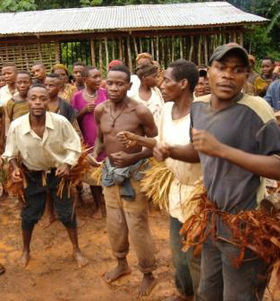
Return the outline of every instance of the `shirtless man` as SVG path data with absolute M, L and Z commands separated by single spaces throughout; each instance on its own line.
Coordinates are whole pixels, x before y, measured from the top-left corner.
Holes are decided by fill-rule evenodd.
M 126 259 L 129 249 L 128 232 L 133 243 L 139 263 L 140 270 L 143 274 L 143 279 L 139 289 L 139 296 L 148 295 L 156 284 L 156 280 L 153 275 L 153 271 L 156 267 L 153 243 L 148 223 L 148 201 L 140 191 L 139 182 L 140 171 L 146 164 L 146 158 L 151 156 L 151 151 L 147 149 L 143 150 L 141 146 L 136 146 L 128 149 L 124 147 L 117 137 L 117 133 L 121 131 L 128 131 L 143 136 L 153 137 L 157 135 L 157 130 L 151 113 L 145 106 L 134 101 L 127 97 L 126 94 L 130 87 L 130 73 L 124 65 L 120 65 L 112 68 L 108 73 L 106 82 L 109 96 L 109 100 L 97 106 L 95 110 L 95 118 L 99 128 L 98 138 L 93 157 L 97 158 L 103 147 L 108 157 L 104 163 L 102 183 L 105 199 L 107 214 L 107 225 L 109 237 L 114 256 L 117 258 L 118 264 L 116 268 L 104 274 L 104 279 L 108 284 L 131 272 Z

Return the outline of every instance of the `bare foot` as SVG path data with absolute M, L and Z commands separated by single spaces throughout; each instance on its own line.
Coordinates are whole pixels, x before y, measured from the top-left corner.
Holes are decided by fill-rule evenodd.
M 157 281 L 154 277 L 152 273 L 148 273 L 143 275 L 143 279 L 140 285 L 139 290 L 138 297 L 148 296 L 151 292 L 152 290 L 155 286 L 157 282 Z
M 88 263 L 88 259 L 82 254 L 80 250 L 76 251 L 74 251 L 73 256 L 77 263 L 79 268 L 86 266 Z
M 30 255 L 29 251 L 23 251 L 22 255 L 19 260 L 19 265 L 25 268 L 28 264 L 30 259 Z
M 44 229 L 48 228 L 50 225 L 56 221 L 56 219 L 54 215 L 51 215 L 47 217 L 47 218 L 40 222 L 41 227 Z
M 110 271 L 105 273 L 102 278 L 108 284 L 109 284 L 115 281 L 121 277 L 127 275 L 131 273 L 131 269 L 128 267 L 127 263 L 125 264 L 121 264 L 119 263 L 114 269 Z

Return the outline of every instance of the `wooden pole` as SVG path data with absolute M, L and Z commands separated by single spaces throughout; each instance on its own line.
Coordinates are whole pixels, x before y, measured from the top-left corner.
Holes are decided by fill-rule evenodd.
M 159 63 L 160 58 L 159 57 L 159 38 L 157 35 L 156 40 L 156 59 Z
M 143 49 L 142 40 L 140 37 L 139 39 L 140 53 L 143 53 Z
M 151 54 L 153 58 L 155 57 L 154 52 L 154 42 L 152 37 L 151 40 Z
M 199 35 L 198 42 L 198 47 L 197 51 L 198 49 L 197 61 L 198 65 L 201 65 L 201 47 L 202 49 L 201 45 L 202 47 L 202 42 L 201 35 Z
M 106 70 L 107 70 L 109 63 L 109 57 L 108 44 L 108 40 L 106 36 L 105 41 L 105 50 L 106 64 Z
M 129 69 L 132 73 L 132 63 L 131 48 L 130 41 L 130 37 L 127 37 L 127 44 L 128 60 L 130 62 L 128 62 Z
M 190 46 L 189 57 L 189 61 L 192 61 L 193 54 L 194 48 L 194 36 L 191 36 L 190 39 L 191 45 Z
M 171 41 L 171 62 L 174 62 L 175 58 L 175 54 L 174 45 L 175 41 L 174 36 L 172 36 Z
M 101 73 L 103 70 L 103 64 L 102 49 L 102 40 L 99 40 L 99 69 Z
M 165 67 L 163 68 L 167 67 L 165 65 L 165 45 L 164 40 L 165 42 L 164 38 L 161 38 L 161 43 L 162 57 L 162 65 Z
M 138 54 L 138 51 L 137 42 L 135 37 L 133 37 L 133 42 L 134 46 L 135 56 L 139 55 Z
M 115 39 L 112 39 L 112 56 L 111 54 L 112 60 L 115 60 Z
M 208 63 L 208 38 L 206 34 L 204 37 L 204 63 L 207 67 Z
M 179 37 L 180 51 L 180 59 L 183 59 L 184 55 L 183 54 L 183 37 L 181 37 L 183 36 Z
M 242 47 L 243 45 L 243 41 L 244 43 L 243 37 L 244 39 L 243 35 L 243 32 L 240 32 L 240 43 L 239 43 Z
M 119 38 L 119 56 L 120 60 L 123 60 L 123 56 L 122 43 L 122 38 Z
M 91 62 L 92 66 L 96 66 L 95 55 L 94 41 L 91 37 L 90 41 L 91 57 Z

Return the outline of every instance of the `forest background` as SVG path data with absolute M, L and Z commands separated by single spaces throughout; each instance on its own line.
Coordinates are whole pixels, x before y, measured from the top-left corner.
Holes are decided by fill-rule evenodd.
M 267 24 L 259 26 L 250 26 L 245 34 L 244 45 L 248 50 L 251 53 L 259 60 L 264 57 L 269 56 L 280 61 L 280 0 L 226 0 L 228 2 L 244 11 L 262 16 L 270 20 Z M 12 12 L 34 10 L 39 10 L 65 8 L 96 6 L 126 5 L 131 4 L 159 4 L 176 3 L 199 2 L 209 2 L 209 0 L 205 1 L 201 0 L 197 1 L 193 0 L 126 0 L 0 0 L 0 12 Z

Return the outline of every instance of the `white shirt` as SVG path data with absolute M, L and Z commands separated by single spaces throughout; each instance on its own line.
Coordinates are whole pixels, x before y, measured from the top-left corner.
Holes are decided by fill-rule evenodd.
M 201 168 L 199 163 L 188 163 L 177 160 L 168 157 L 165 161 L 166 166 L 173 172 L 175 178 L 171 184 L 169 195 L 169 213 L 172 217 L 177 218 L 180 222 L 184 222 L 188 213 L 183 210 L 185 206 L 181 205 L 190 198 L 195 187 L 195 183 L 201 178 Z M 166 102 L 163 107 L 163 111 L 159 125 L 159 134 L 158 138 L 160 142 L 163 142 L 169 145 L 187 145 L 190 141 L 190 114 L 189 114 L 182 118 L 177 120 L 172 120 L 172 114 L 173 102 Z
M 8 133 L 5 151 L 2 157 L 9 160 L 16 158 L 20 155 L 23 164 L 30 170 L 48 170 L 52 168 L 55 168 L 65 163 L 74 166 L 78 161 L 81 151 L 81 146 L 79 136 L 66 118 L 55 113 L 46 112 L 46 118 L 45 129 L 43 134 L 43 138 L 39 137 L 31 128 L 29 118 L 29 113 L 16 119 L 11 124 Z
M 128 97 L 132 97 L 139 89 L 141 82 L 139 78 L 136 74 L 132 74 L 131 76 L 131 80 L 130 81 L 132 85 L 130 89 L 130 90 L 127 91 L 127 95 Z
M 152 92 L 151 96 L 148 100 L 144 100 L 140 97 L 139 93 L 139 89 L 137 90 L 131 98 L 138 102 L 142 103 L 143 104 L 149 109 L 153 116 L 156 124 L 158 127 L 159 121 L 159 119 L 162 113 L 162 109 L 164 104 L 164 101 L 162 95 L 160 91 L 157 87 L 153 87 L 155 88 L 151 88 L 151 92 Z
M 17 92 L 13 94 L 11 92 L 8 87 L 8 85 L 3 86 L 5 87 L 0 88 L 0 106 L 6 105 L 9 100 L 12 99 L 12 98 Z

